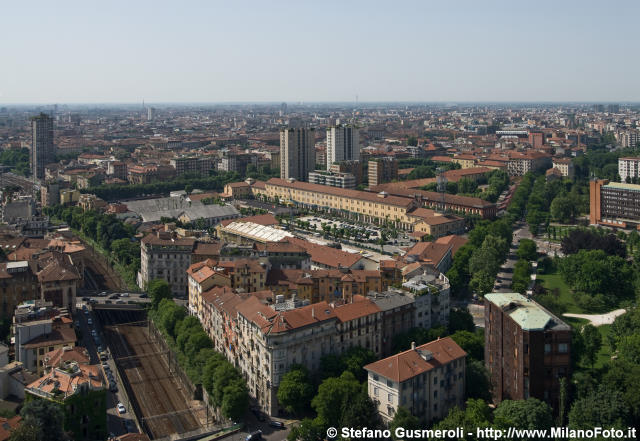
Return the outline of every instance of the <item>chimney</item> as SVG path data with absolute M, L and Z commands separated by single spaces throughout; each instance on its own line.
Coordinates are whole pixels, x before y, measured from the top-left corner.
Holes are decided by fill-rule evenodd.
M 314 307 L 312 307 L 311 314 L 312 318 L 315 318 L 315 311 Z
M 412 341 L 411 344 L 411 349 L 414 350 L 416 349 L 416 345 L 415 341 Z

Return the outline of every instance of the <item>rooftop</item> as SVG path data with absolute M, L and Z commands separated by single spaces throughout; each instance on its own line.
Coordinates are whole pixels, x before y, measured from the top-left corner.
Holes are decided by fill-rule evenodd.
M 523 330 L 532 331 L 536 331 L 548 329 L 563 330 L 570 330 L 569 326 L 557 317 L 536 302 L 518 293 L 493 293 L 485 295 L 485 299 L 500 308 L 516 322 Z

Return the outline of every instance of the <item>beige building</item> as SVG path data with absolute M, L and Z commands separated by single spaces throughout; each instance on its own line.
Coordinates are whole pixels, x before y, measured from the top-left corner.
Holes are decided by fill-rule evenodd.
M 186 271 L 191 263 L 191 254 L 194 247 L 195 239 L 191 238 L 177 238 L 173 232 L 161 231 L 156 233 L 149 234 L 141 240 L 141 268 L 138 274 L 138 286 L 145 290 L 150 281 L 156 279 L 165 280 L 169 285 L 174 296 L 181 297 L 186 297 L 188 292 L 187 275 Z
M 376 404 L 381 418 L 387 423 L 392 420 L 399 406 L 404 407 L 426 424 L 446 416 L 453 406 L 463 407 L 465 387 L 465 363 L 466 353 L 449 336 L 417 347 L 413 343 L 411 349 L 367 365 L 363 368 L 368 371 L 368 394 Z
M 553 158 L 553 168 L 558 169 L 561 173 L 563 177 L 567 177 L 571 179 L 574 177 L 575 172 L 573 163 L 571 159 L 565 158 Z

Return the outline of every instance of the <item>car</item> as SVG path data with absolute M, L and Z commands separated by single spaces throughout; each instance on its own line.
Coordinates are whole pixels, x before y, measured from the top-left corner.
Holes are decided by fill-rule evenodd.
M 82 297 L 82 299 L 81 297 L 82 301 L 88 301 L 91 299 L 88 297 Z
M 284 423 L 283 423 L 279 421 L 270 420 L 269 423 L 270 426 L 275 428 L 284 429 L 285 427 Z
M 145 293 L 143 293 L 139 295 L 139 298 L 148 298 L 148 295 Z
M 104 362 L 106 363 L 102 363 L 102 367 L 106 372 L 106 370 L 110 370 L 110 368 L 108 364 L 109 363 Z
M 98 352 L 102 352 L 103 351 L 103 347 L 102 346 L 98 346 L 97 349 Z
M 86 305 L 84 305 L 84 309 L 83 307 L 84 313 L 85 315 L 89 315 L 89 312 L 87 308 L 86 310 Z
M 97 295 L 101 297 L 105 297 L 107 296 L 107 292 L 105 291 L 104 291 L 99 294 Z
M 100 354 L 100 361 L 105 362 L 109 359 L 107 358 L 109 358 L 107 353 L 102 353 L 104 354 Z M 107 366 L 108 368 L 108 365 Z
M 113 294 L 109 296 L 108 295 L 108 299 L 110 299 L 114 300 L 119 298 L 119 294 Z
M 92 318 L 88 318 L 87 321 L 88 325 L 93 325 L 93 321 Z
M 257 431 L 251 433 L 246 437 L 246 441 L 256 441 L 262 439 L 262 432 L 261 430 L 257 430 Z
M 75 326 L 79 328 L 80 326 L 80 321 L 78 320 L 75 321 Z
M 128 297 L 130 296 L 129 293 L 122 293 L 121 292 L 120 297 Z
M 92 336 L 95 336 L 93 337 L 97 336 L 97 331 L 94 329 L 92 330 L 91 331 Z
M 123 300 L 117 300 L 116 299 L 115 304 L 124 304 L 127 303 Z
M 88 303 L 93 304 L 95 304 L 99 302 L 95 299 L 90 299 L 89 298 Z
M 126 413 L 126 409 L 124 405 L 121 402 L 117 404 L 117 409 L 120 414 Z

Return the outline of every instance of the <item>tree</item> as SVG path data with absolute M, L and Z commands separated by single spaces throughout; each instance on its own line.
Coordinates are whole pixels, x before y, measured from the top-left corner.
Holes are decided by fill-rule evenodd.
M 290 413 L 298 413 L 308 408 L 311 400 L 314 394 L 314 389 L 311 383 L 307 369 L 302 366 L 295 366 L 282 377 L 277 393 L 277 397 L 280 404 Z
M 363 388 L 360 393 L 353 397 L 349 397 L 348 403 L 345 403 L 342 419 L 340 425 L 343 427 L 365 427 L 373 429 L 378 428 L 382 426 L 382 422 L 377 410 L 377 406 L 369 396 L 365 388 Z
M 172 294 L 169 285 L 166 281 L 159 279 L 154 279 L 149 282 L 148 287 L 148 292 L 149 296 L 152 300 L 152 308 L 157 309 L 159 304 L 162 299 L 172 299 Z
M 519 245 L 517 253 L 517 258 L 529 261 L 535 261 L 537 258 L 537 249 L 535 241 L 528 239 L 521 239 Z
M 626 428 L 629 422 L 629 410 L 625 403 L 621 392 L 602 385 L 593 391 L 586 396 L 582 398 L 575 400 L 569 413 L 569 427 L 573 429 L 590 429 L 594 427 L 605 427 Z
M 312 406 L 317 413 L 319 418 L 329 426 L 337 427 L 340 423 L 345 406 L 348 401 L 349 397 L 357 395 L 361 389 L 361 385 L 350 371 L 345 371 L 339 378 L 328 378 L 323 381 L 318 388 L 318 392 L 311 402 Z
M 34 399 L 26 402 L 20 413 L 22 417 L 22 424 L 29 425 L 37 429 L 39 433 L 39 441 L 57 441 L 68 439 L 63 430 L 64 413 L 59 405 L 53 402 L 43 399 Z
M 451 308 L 449 318 L 448 329 L 449 333 L 453 333 L 457 331 L 464 331 L 475 332 L 475 324 L 472 316 L 467 309 L 455 308 Z
M 566 255 L 578 253 L 581 250 L 603 250 L 607 255 L 623 257 L 626 257 L 626 245 L 618 239 L 614 234 L 599 234 L 598 232 L 582 228 L 571 230 L 567 236 L 562 241 L 562 250 Z
M 223 389 L 223 396 L 221 408 L 222 414 L 233 421 L 238 421 L 246 411 L 248 407 L 248 393 L 246 385 L 243 380 L 234 381 Z
M 466 331 L 456 331 L 451 337 L 469 356 L 477 360 L 484 360 L 484 338 L 483 334 Z
M 640 334 L 636 334 L 628 335 L 621 338 L 618 344 L 618 350 L 620 357 L 629 362 L 633 364 L 640 364 Z
M 583 359 L 589 366 L 593 367 L 599 351 L 602 345 L 602 338 L 600 333 L 592 324 L 586 324 L 581 330 L 583 345 Z
M 410 146 L 417 146 L 418 142 L 418 139 L 414 136 L 410 136 L 407 140 L 407 145 Z
M 454 430 L 460 427 L 464 427 L 464 433 L 463 438 L 459 438 L 459 441 L 476 440 L 476 435 L 469 436 L 466 432 L 476 433 L 478 428 L 486 428 L 492 426 L 492 417 L 491 410 L 485 401 L 481 399 L 468 399 L 464 410 L 457 407 L 452 408 L 444 419 L 438 423 L 432 428 L 442 430 Z
M 565 195 L 559 195 L 552 200 L 550 207 L 550 213 L 552 218 L 557 221 L 566 224 L 574 221 L 579 212 L 575 199 Z
M 465 384 L 465 395 L 467 399 L 472 398 L 477 398 L 489 401 L 492 399 L 491 392 L 492 387 L 489 374 L 482 361 L 472 359 L 468 359 L 466 365 L 465 371 L 466 375 Z
M 396 429 L 400 427 L 406 430 L 413 430 L 421 428 L 419 419 L 411 414 L 409 410 L 402 406 L 399 406 L 389 426 L 393 439 L 397 440 L 395 433 Z
M 305 418 L 297 425 L 291 428 L 291 430 L 287 438 L 288 441 L 323 441 L 326 436 L 326 425 L 318 418 L 313 419 L 309 418 Z
M 357 346 L 349 349 L 342 357 L 344 368 L 355 376 L 358 381 L 362 382 L 366 380 L 367 373 L 363 368 L 365 365 L 377 360 L 375 353 L 369 349 L 367 349 Z
M 513 427 L 521 429 L 550 429 L 553 424 L 553 419 L 552 410 L 549 405 L 535 398 L 529 398 L 525 400 L 504 400 L 499 404 L 494 412 L 494 422 L 497 426 L 505 428 L 509 427 Z M 525 439 L 537 439 L 535 438 L 522 438 Z
M 8 439 L 10 441 L 41 441 L 41 434 L 40 430 L 36 427 L 30 424 L 22 423 L 16 429 L 12 431 Z

